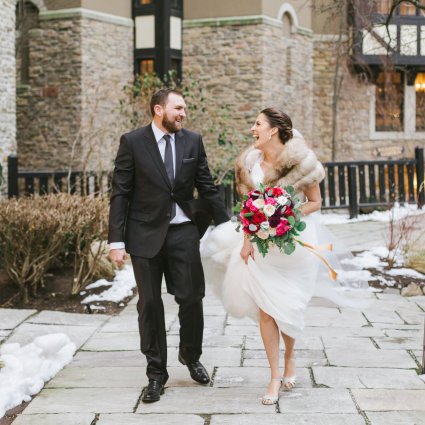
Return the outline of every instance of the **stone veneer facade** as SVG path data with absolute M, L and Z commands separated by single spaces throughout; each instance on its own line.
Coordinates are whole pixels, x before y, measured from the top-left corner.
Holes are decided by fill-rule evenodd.
M 290 38 L 284 38 L 279 20 L 262 17 L 213 20 L 195 20 L 185 22 L 183 34 L 183 65 L 184 73 L 190 73 L 206 81 L 211 96 L 217 97 L 231 108 L 232 122 L 242 136 L 236 141 L 242 147 L 246 145 L 246 139 L 251 137 L 250 129 L 257 115 L 263 108 L 272 106 L 284 109 L 293 120 L 294 126 L 300 129 L 308 140 L 312 140 L 312 125 L 311 121 L 312 107 L 312 68 L 313 64 L 311 34 L 305 33 L 296 33 Z
M 414 135 L 404 132 L 400 134 L 377 133 L 373 131 L 373 108 L 375 85 L 370 82 L 366 78 L 352 72 L 347 68 L 347 57 L 341 61 L 340 75 L 343 79 L 338 104 L 336 135 L 336 160 L 367 160 L 393 158 L 413 158 L 415 146 L 425 147 L 425 136 L 418 133 Z M 319 35 L 314 37 L 313 55 L 314 59 L 313 89 L 314 119 L 314 133 L 321 146 L 322 159 L 329 161 L 332 157 L 332 104 L 333 82 L 335 71 L 337 44 L 336 37 L 331 35 Z M 377 149 L 393 153 L 377 157 Z M 405 149 L 400 153 L 400 148 Z
M 3 194 L 7 189 L 7 159 L 9 155 L 16 152 L 16 104 L 15 71 L 16 67 L 15 56 L 15 0 L 1 0 L 0 19 L 0 163 L 2 167 L 3 178 L 6 179 L 0 190 Z
M 42 170 L 85 169 L 97 170 L 107 165 L 107 169 L 111 169 L 112 151 L 116 151 L 118 138 L 116 133 L 124 129 L 116 129 L 119 121 L 119 106 L 117 92 L 132 78 L 133 56 L 133 32 L 131 20 L 95 13 L 86 14 L 82 8 L 70 12 L 60 11 L 40 13 L 39 27 L 30 31 L 30 78 L 28 86 L 18 87 L 18 152 L 20 169 Z M 37 155 L 33 155 L 36 148 Z
M 185 21 L 184 28 L 183 60 L 184 73 L 190 72 L 206 81 L 211 95 L 230 105 L 232 113 L 232 123 L 245 138 L 236 141 L 242 148 L 246 143 L 246 138 L 250 136 L 250 128 L 258 112 L 264 107 L 275 106 L 284 110 L 292 119 L 295 128 L 299 129 L 323 161 L 330 161 L 332 157 L 332 94 L 338 46 L 337 36 L 315 34 L 307 29 L 294 27 L 290 37 L 284 37 L 280 20 L 263 17 L 204 19 Z M 379 159 L 413 157 L 415 146 L 425 146 L 425 137 L 406 131 L 400 134 L 382 134 L 373 131 L 374 97 L 375 86 L 360 75 L 349 70 L 346 56 L 341 58 L 339 75 L 343 80 L 338 102 L 335 137 L 335 160 L 368 160 L 377 159 L 377 148 L 390 153 L 381 155 Z M 341 52 L 349 50 L 342 46 Z M 404 148 L 403 152 L 399 152 L 400 147 Z

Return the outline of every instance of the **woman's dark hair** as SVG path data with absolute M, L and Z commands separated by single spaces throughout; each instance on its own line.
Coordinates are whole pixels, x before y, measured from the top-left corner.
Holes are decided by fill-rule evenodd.
M 182 94 L 179 90 L 175 89 L 168 88 L 164 88 L 159 90 L 153 94 L 150 104 L 150 108 L 152 116 L 156 115 L 154 109 L 155 105 L 160 105 L 165 108 L 168 98 L 169 94 L 172 93 L 176 94 L 180 96 L 184 96 Z
M 293 137 L 292 128 L 292 122 L 289 116 L 280 110 L 275 108 L 266 108 L 261 111 L 261 114 L 265 115 L 266 118 L 272 128 L 277 128 L 279 137 L 282 143 L 284 144 Z

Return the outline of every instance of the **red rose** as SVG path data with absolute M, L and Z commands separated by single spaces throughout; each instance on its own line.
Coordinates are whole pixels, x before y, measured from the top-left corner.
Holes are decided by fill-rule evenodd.
M 274 187 L 273 190 L 273 196 L 277 197 L 283 195 L 283 191 L 282 188 L 278 187 Z
M 254 213 L 254 216 L 252 218 L 252 223 L 257 224 L 257 225 L 267 220 L 266 216 L 262 213 L 258 211 L 259 212 Z

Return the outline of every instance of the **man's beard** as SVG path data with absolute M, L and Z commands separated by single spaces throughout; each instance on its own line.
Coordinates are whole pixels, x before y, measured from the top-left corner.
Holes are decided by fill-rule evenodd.
M 162 126 L 170 133 L 177 133 L 181 128 L 173 121 L 169 120 L 167 115 L 165 113 L 162 120 Z

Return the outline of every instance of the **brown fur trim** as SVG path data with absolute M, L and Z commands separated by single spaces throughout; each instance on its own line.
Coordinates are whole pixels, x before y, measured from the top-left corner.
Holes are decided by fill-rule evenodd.
M 297 193 L 303 192 L 306 188 L 323 180 L 325 173 L 323 166 L 318 160 L 315 154 L 307 145 L 304 139 L 300 136 L 296 136 L 289 140 L 285 145 L 285 147 L 277 160 L 275 169 L 269 171 L 265 173 L 264 184 L 272 186 L 281 186 L 292 185 Z M 251 178 L 251 170 L 256 161 L 260 160 L 261 156 L 261 151 L 251 146 L 240 154 L 235 163 L 235 172 L 237 188 L 240 195 L 245 194 L 254 188 L 254 185 Z

